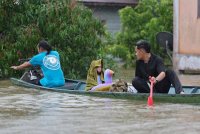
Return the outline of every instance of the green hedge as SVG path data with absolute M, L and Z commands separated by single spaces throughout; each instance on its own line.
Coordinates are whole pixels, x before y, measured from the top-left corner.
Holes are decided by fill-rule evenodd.
M 52 45 L 55 50 L 59 51 L 61 58 L 61 63 L 66 77 L 71 78 L 86 78 L 87 70 L 91 61 L 99 56 L 99 50 L 105 47 L 101 41 L 105 34 L 105 30 L 102 25 L 100 21 L 96 20 L 92 15 L 92 11 L 78 3 L 74 0 L 30 0 L 20 1 L 16 2 L 12 0 L 2 0 L 0 3 L 0 51 L 0 58 L 1 56 L 0 65 L 0 77 L 7 78 L 11 76 L 15 77 L 21 75 L 21 71 L 14 71 L 9 68 L 10 66 L 18 64 L 18 59 L 23 58 L 29 58 L 36 54 L 37 54 L 36 46 L 41 39 L 45 39 Z
M 162 51 L 156 42 L 156 34 L 159 32 L 164 31 L 173 32 L 173 0 L 139 0 L 139 4 L 134 8 L 130 7 L 127 7 L 119 11 L 122 24 L 122 28 L 121 32 L 117 35 L 118 44 L 122 44 L 126 45 L 129 49 L 130 53 L 134 53 L 134 47 L 137 41 L 141 39 L 145 39 L 149 41 L 150 41 L 152 49 L 153 52 L 162 56 L 164 56 Z

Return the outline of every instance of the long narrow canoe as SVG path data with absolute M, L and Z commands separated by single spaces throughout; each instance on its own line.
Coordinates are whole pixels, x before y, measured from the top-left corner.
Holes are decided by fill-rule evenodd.
M 50 91 L 66 93 L 75 94 L 85 95 L 92 96 L 100 97 L 113 98 L 121 99 L 140 100 L 144 100 L 146 101 L 149 95 L 149 94 L 144 93 L 140 93 L 122 92 L 97 92 L 85 91 L 84 89 L 86 85 L 86 83 L 82 81 L 76 80 L 66 79 L 65 85 L 63 87 L 55 88 L 48 88 L 32 84 L 29 83 L 16 78 L 12 78 L 10 79 L 13 84 L 20 86 L 42 90 L 46 90 Z M 168 94 L 162 94 L 154 93 L 154 95 L 153 96 L 155 104 L 157 102 L 176 103 L 183 103 L 196 104 L 200 104 L 200 87 L 196 86 L 184 86 L 183 88 L 185 92 L 185 94 L 184 95 L 176 94 L 174 93 L 174 89 L 172 86 Z

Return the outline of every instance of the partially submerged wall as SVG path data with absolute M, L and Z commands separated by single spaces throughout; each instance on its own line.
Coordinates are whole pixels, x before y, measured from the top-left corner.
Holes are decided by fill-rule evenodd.
M 200 0 L 190 0 L 191 1 L 185 0 L 174 0 L 174 43 L 173 62 L 174 68 L 176 71 L 183 70 L 200 71 L 200 18 L 198 18 L 198 1 L 200 2 Z

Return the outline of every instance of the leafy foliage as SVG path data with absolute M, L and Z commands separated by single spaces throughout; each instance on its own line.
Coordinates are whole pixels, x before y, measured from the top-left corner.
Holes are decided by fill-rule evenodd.
M 0 58 L 1 56 L 0 65 L 0 76 L 4 78 L 11 76 L 18 76 L 21 74 L 8 68 L 11 66 L 17 64 L 17 60 L 21 58 L 29 58 L 36 54 L 37 55 L 36 46 L 41 39 L 46 39 L 52 45 L 55 50 L 59 51 L 61 58 L 61 62 L 64 73 L 66 77 L 73 78 L 81 78 L 86 77 L 87 71 L 89 65 L 92 60 L 97 58 L 99 50 L 103 47 L 101 40 L 105 33 L 103 26 L 100 21 L 93 18 L 91 10 L 79 4 L 77 4 L 75 0 L 16 0 L 1 0 L 0 5 L 0 51 Z
M 157 33 L 163 31 L 167 31 L 172 32 L 173 28 L 173 0 L 140 0 L 138 5 L 134 8 L 131 7 L 127 7 L 121 10 L 120 11 L 120 16 L 122 24 L 122 31 L 118 34 L 117 38 L 118 40 L 118 44 L 122 44 L 126 45 L 129 49 L 131 54 L 132 53 L 133 53 L 136 42 L 141 39 L 145 39 L 149 41 L 150 41 L 152 50 L 153 52 L 161 55 L 162 57 L 162 51 L 156 43 L 156 41 L 155 37 Z

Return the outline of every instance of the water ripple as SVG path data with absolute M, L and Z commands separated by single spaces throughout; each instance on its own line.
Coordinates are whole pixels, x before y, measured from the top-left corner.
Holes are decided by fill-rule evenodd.
M 136 133 L 139 134 L 161 134 L 175 133 L 188 134 L 186 133 L 194 134 L 198 134 L 200 130 L 199 126 L 200 124 L 200 107 L 193 105 L 172 104 L 160 103 L 156 103 L 155 108 L 148 108 L 146 105 L 146 101 L 136 101 L 128 100 L 110 99 L 69 94 L 44 91 L 19 87 L 8 84 L 7 86 L 0 86 L 0 134 L 7 134 L 20 133 L 29 134 L 63 134 L 70 133 L 77 134 L 75 133 L 88 134 L 108 134 L 112 133 L 119 134 L 123 133 L 128 134 Z

